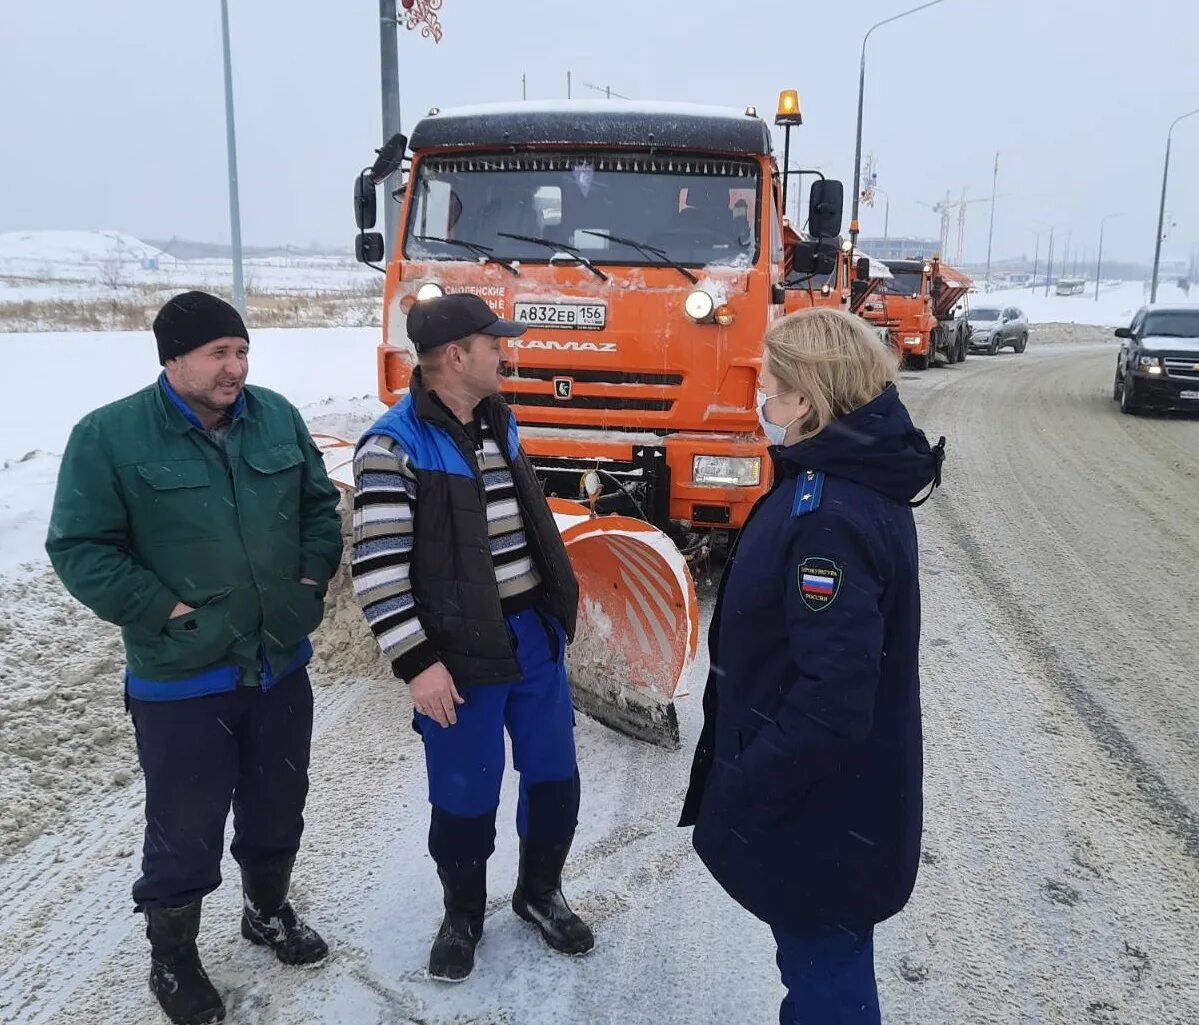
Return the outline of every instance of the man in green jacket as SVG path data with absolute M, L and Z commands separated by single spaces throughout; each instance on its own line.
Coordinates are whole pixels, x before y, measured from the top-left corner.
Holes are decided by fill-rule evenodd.
M 302 831 L 312 724 L 312 694 L 306 668 L 313 652 L 308 636 L 322 620 L 326 584 L 338 568 L 342 546 L 337 494 L 298 411 L 283 396 L 247 384 L 249 337 L 238 311 L 213 295 L 190 291 L 168 301 L 153 323 L 163 373 L 154 384 L 85 416 L 72 431 L 60 470 L 46 548 L 66 589 L 103 619 L 121 626 L 127 660 L 125 691 L 146 786 L 146 827 L 141 875 L 132 889 L 137 912 L 145 912 L 151 949 L 150 987 L 173 1023 L 222 1021 L 224 1003 L 204 972 L 196 948 L 202 898 L 219 886 L 225 821 L 232 803 L 235 829 L 231 850 L 241 869 L 244 898 L 241 934 L 289 964 L 317 964 L 328 955 L 323 939 L 299 920 L 286 897 Z

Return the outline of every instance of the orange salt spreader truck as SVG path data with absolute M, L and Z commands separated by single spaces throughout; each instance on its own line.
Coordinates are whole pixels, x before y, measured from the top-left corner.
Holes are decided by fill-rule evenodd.
M 412 130 L 410 164 L 392 195 L 402 203 L 398 236 L 384 269 L 382 235 L 364 231 L 375 223 L 374 187 L 399 168 L 409 141 L 397 135 L 355 185 L 359 259 L 386 273 L 383 339 L 378 350 L 378 396 L 389 405 L 404 397 L 416 358 L 404 328 L 412 304 L 446 293 L 473 292 L 502 316 L 529 325 L 526 335 L 509 341 L 503 393 L 516 414 L 522 442 L 550 499 L 582 588 L 580 625 L 568 658 L 577 707 L 624 733 L 674 747 L 679 729 L 671 699 L 698 640 L 697 606 L 689 566 L 743 525 L 754 502 L 769 488 L 771 471 L 755 401 L 763 332 L 785 310 L 784 179 L 772 155 L 770 129 L 755 110 L 607 101 L 497 104 L 431 111 Z M 829 237 L 841 229 L 841 183 L 819 181 L 811 192 L 812 217 Z
M 973 284 L 972 279 L 935 257 L 929 260 L 899 260 L 886 262 L 892 276 L 862 307 L 862 315 L 876 327 L 888 330 L 906 365 L 915 370 L 925 370 L 939 354 L 949 365 L 966 359 L 970 333 L 967 320 L 961 313 L 961 305 Z

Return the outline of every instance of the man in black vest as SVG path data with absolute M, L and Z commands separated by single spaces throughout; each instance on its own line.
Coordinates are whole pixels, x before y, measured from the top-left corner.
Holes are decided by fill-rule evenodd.
M 428 845 L 444 889 L 445 916 L 430 953 L 429 975 L 449 982 L 469 976 L 482 929 L 486 902 L 486 861 L 492 852 L 505 755 L 503 732 L 507 728 L 520 781 L 517 821 L 521 863 L 512 902 L 517 915 L 536 926 L 553 950 L 583 955 L 595 944 L 591 930 L 568 906 L 561 892 L 562 872 L 577 822 L 580 793 L 573 734 L 574 719 L 564 662 L 565 648 L 575 629 L 579 589 L 556 525 L 519 439 L 513 414 L 499 394 L 504 355 L 502 338 L 522 335 L 524 326 L 498 318 L 476 295 L 458 294 L 418 302 L 409 313 L 407 329 L 419 358 L 407 396 L 368 430 L 356 450 L 353 575 L 355 595 L 396 676 L 409 682 L 416 728 L 423 738 L 432 811 Z

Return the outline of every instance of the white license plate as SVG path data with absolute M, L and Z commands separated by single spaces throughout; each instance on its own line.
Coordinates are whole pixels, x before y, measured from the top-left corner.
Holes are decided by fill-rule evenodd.
M 606 305 L 602 303 L 576 302 L 546 303 L 524 302 L 515 302 L 514 307 L 514 319 L 518 322 L 538 327 L 583 330 L 600 330 L 606 326 Z
M 1180 392 L 1180 398 L 1190 400 L 1199 400 L 1199 391 L 1193 390 L 1184 390 Z

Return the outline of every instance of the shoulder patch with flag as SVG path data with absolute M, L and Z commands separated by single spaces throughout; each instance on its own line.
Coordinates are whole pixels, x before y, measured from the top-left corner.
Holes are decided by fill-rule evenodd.
M 831 560 L 819 557 L 808 557 L 798 566 L 798 585 L 801 598 L 805 605 L 813 611 L 822 611 L 830 606 L 838 596 L 842 580 L 842 570 Z

